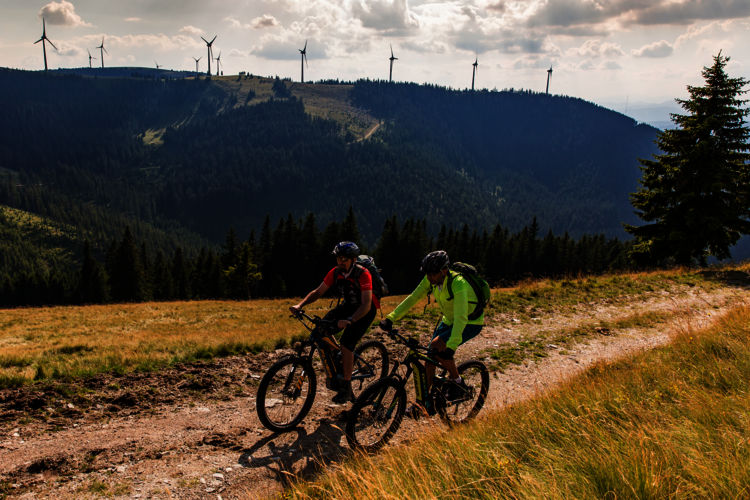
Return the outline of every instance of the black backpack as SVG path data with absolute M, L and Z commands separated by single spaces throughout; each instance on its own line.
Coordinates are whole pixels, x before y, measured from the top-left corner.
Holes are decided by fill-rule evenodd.
M 450 270 L 460 275 L 469 283 L 479 302 L 469 301 L 469 304 L 476 304 L 474 311 L 468 315 L 468 320 L 472 321 L 480 317 L 484 311 L 491 298 L 491 290 L 489 285 L 479 274 L 477 270 L 473 266 L 460 262 L 456 262 L 450 266 Z M 454 296 L 452 289 L 452 283 L 455 278 L 449 273 L 446 285 L 449 296 L 448 301 L 453 300 Z M 429 296 L 432 292 L 432 287 L 428 295 L 428 305 L 430 301 Z
M 361 275 L 362 270 L 366 269 L 371 274 L 373 289 L 373 293 L 379 300 L 383 297 L 388 294 L 388 289 L 386 284 L 380 274 L 380 271 L 375 264 L 373 256 L 361 255 L 357 257 L 355 264 L 357 268 L 350 277 L 353 280 L 354 286 L 359 287 L 359 278 Z M 334 283 L 337 283 L 339 271 L 337 267 L 334 273 Z

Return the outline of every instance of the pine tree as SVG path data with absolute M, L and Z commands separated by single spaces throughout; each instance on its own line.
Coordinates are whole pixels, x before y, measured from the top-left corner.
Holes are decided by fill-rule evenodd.
M 112 291 L 112 295 L 115 300 L 119 302 L 135 302 L 143 300 L 143 276 L 139 252 L 136 246 L 135 241 L 129 226 L 126 226 L 122 241 L 118 244 L 115 260 Z
M 191 296 L 190 291 L 190 287 L 189 272 L 187 263 L 185 260 L 182 248 L 178 247 L 175 251 L 172 263 L 172 278 L 174 298 L 178 300 L 189 300 Z
M 690 265 L 695 259 L 701 266 L 706 265 L 708 255 L 723 259 L 731 257 L 730 249 L 743 234 L 750 234 L 750 158 L 747 141 L 750 131 L 743 123 L 750 110 L 741 108 L 746 101 L 738 99 L 748 81 L 743 78 L 729 78 L 724 69 L 729 59 L 718 54 L 711 68 L 705 67 L 702 74 L 707 84 L 702 87 L 687 86 L 691 99 L 676 101 L 689 113 L 685 115 L 672 114 L 672 119 L 679 128 L 666 130 L 658 135 L 657 144 L 664 153 L 653 160 L 640 160 L 643 177 L 639 191 L 631 195 L 631 203 L 638 211 L 636 215 L 649 224 L 638 227 L 625 225 L 625 230 L 637 237 L 631 255 L 637 262 L 660 261 L 671 257 L 680 265 Z
M 85 239 L 84 242 L 82 265 L 79 275 L 78 283 L 76 293 L 76 300 L 81 303 L 86 304 L 98 304 L 107 302 L 108 298 L 108 291 L 106 285 L 106 277 L 101 265 L 94 258 L 91 252 L 89 240 Z
M 345 241 L 351 241 L 360 246 L 362 246 L 361 236 L 359 231 L 357 222 L 352 205 L 350 205 L 347 215 L 340 227 L 340 237 Z
M 161 249 L 157 255 L 154 267 L 154 284 L 153 299 L 160 301 L 168 301 L 173 299 L 172 279 L 170 266 Z

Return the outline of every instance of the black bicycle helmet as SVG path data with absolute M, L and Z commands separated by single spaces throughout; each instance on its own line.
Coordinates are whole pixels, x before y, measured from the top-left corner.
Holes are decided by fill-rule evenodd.
M 426 274 L 434 274 L 449 266 L 450 263 L 448 255 L 445 251 L 439 250 L 430 253 L 422 260 L 421 271 Z
M 333 255 L 337 256 L 341 256 L 351 258 L 357 258 L 359 255 L 359 250 L 358 246 L 354 243 L 349 241 L 343 241 L 336 245 L 332 253 Z

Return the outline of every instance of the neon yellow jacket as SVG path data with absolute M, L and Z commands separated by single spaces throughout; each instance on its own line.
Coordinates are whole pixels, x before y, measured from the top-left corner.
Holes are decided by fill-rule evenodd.
M 400 319 L 416 304 L 427 295 L 431 288 L 443 315 L 442 321 L 447 325 L 452 325 L 451 337 L 447 343 L 447 347 L 455 351 L 462 341 L 462 333 L 467 324 L 484 325 L 484 313 L 473 321 L 468 321 L 468 315 L 476 308 L 477 298 L 469 283 L 457 273 L 450 271 L 441 287 L 430 285 L 426 275 L 416 289 L 386 317 L 394 323 Z M 452 279 L 453 300 L 449 300 L 447 285 L 448 279 Z

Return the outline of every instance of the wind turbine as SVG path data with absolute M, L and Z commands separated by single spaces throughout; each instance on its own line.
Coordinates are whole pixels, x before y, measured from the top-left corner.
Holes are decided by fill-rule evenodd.
M 161 68 L 163 66 L 157 65 L 159 64 L 155 61 L 154 60 L 156 67 L 157 70 Z
M 304 83 L 304 68 L 307 63 L 306 54 L 307 39 L 306 41 L 303 49 L 298 49 L 301 55 L 301 83 Z M 308 67 L 309 69 L 309 64 Z
M 217 65 L 217 76 L 221 75 L 220 74 L 220 64 L 221 66 L 220 60 L 221 50 L 219 56 L 215 58 L 216 63 L 217 61 L 216 67 Z
M 549 84 L 551 76 L 553 71 L 551 66 L 549 70 L 547 70 L 548 76 L 547 81 L 546 94 L 550 93 L 549 92 Z
M 89 50 L 87 48 L 87 52 L 89 57 L 90 68 L 92 68 L 92 59 L 95 60 L 97 59 L 95 57 L 94 59 L 91 55 Z
M 392 46 L 393 45 L 390 45 L 391 51 L 391 57 L 389 58 L 390 62 L 390 71 L 389 82 L 393 81 L 392 80 L 392 74 L 393 62 L 394 60 L 398 60 L 398 58 L 395 58 L 393 53 Z
M 103 37 L 101 45 L 95 48 L 101 49 L 100 50 L 102 69 L 104 68 L 104 64 L 103 53 L 108 53 L 106 50 L 103 45 L 104 39 L 104 37 Z
M 196 63 L 196 74 L 195 78 L 198 79 L 199 79 L 198 62 L 199 64 L 200 59 L 202 59 L 202 57 L 198 58 L 197 59 L 193 57 Z
M 478 55 L 475 60 L 475 63 L 472 64 L 473 68 L 472 79 L 472 85 L 471 90 L 474 91 L 475 77 L 475 75 L 478 70 Z
M 46 33 L 46 26 L 44 18 L 43 19 L 43 33 L 40 39 L 36 42 L 34 44 L 41 42 L 43 43 L 43 48 L 45 68 L 45 72 L 48 70 L 46 54 L 46 49 L 45 42 L 46 42 L 50 43 L 55 50 L 58 50 L 51 41 L 47 38 Z
M 207 75 L 211 77 L 211 67 L 210 62 L 212 58 L 212 45 L 215 40 L 218 37 L 216 36 L 210 41 L 212 42 L 208 42 L 205 38 L 201 37 L 207 45 L 208 57 L 208 70 Z

